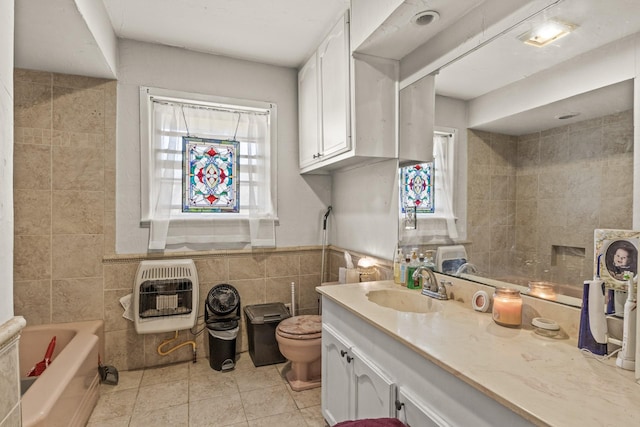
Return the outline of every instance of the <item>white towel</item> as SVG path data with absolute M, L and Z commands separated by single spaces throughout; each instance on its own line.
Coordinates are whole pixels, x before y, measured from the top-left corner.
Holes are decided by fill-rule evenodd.
M 128 294 L 119 299 L 120 303 L 124 309 L 124 313 L 121 315 L 126 319 L 134 322 L 134 318 L 133 307 L 131 303 L 132 294 Z

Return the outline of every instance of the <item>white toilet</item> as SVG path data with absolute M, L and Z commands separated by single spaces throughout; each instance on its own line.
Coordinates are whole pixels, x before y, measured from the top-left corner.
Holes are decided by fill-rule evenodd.
M 322 323 L 320 315 L 302 315 L 288 318 L 280 322 L 276 330 L 276 338 L 281 354 L 291 362 L 291 369 L 286 373 L 286 377 L 291 387 L 295 392 L 321 386 L 321 333 Z

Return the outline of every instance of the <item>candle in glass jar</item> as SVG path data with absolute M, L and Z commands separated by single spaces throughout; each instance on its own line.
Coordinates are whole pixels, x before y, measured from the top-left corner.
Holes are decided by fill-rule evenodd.
M 539 281 L 529 282 L 529 295 L 538 297 L 543 299 L 552 300 L 556 300 L 556 294 L 552 283 Z
M 503 326 L 516 327 L 521 325 L 522 313 L 522 300 L 518 290 L 506 288 L 496 288 L 493 298 L 493 318 L 496 323 Z

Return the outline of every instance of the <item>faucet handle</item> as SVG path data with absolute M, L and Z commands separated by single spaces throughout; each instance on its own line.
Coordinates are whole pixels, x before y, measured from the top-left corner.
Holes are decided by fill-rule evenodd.
M 452 285 L 454 284 L 450 281 L 446 281 L 448 280 L 441 279 L 438 288 L 438 292 L 440 295 L 447 296 L 447 292 L 445 284 L 446 285 Z

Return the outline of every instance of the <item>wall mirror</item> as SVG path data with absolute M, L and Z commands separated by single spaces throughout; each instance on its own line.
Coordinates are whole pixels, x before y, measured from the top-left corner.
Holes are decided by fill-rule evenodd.
M 631 229 L 633 225 L 634 121 L 633 117 L 636 46 L 640 38 L 640 16 L 633 1 L 561 0 L 525 21 L 513 26 L 485 45 L 459 58 L 441 69 L 435 80 L 436 95 L 460 101 L 467 114 L 467 216 L 468 258 L 477 268 L 477 274 L 463 273 L 463 277 L 496 286 L 507 283 L 528 293 L 529 282 L 554 292 L 543 297 L 574 306 L 581 306 L 583 280 L 592 278 L 594 263 L 594 229 Z M 545 23 L 565 27 L 570 33 L 542 47 L 525 44 L 525 40 L 533 38 L 532 44 L 543 44 L 540 28 Z

